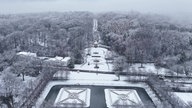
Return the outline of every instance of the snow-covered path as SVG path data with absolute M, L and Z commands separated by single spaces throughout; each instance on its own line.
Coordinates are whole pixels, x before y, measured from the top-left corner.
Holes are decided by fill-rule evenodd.
M 98 23 L 96 19 L 94 19 L 93 22 L 93 35 L 95 40 L 94 41 L 96 42 L 94 42 L 92 47 L 88 48 L 87 47 L 84 51 L 84 63 L 79 65 L 75 65 L 75 69 L 82 70 L 99 71 L 103 71 L 107 72 L 112 71 L 113 65 L 106 60 L 106 58 L 111 57 L 112 54 L 111 53 L 108 49 L 102 47 L 101 48 L 99 43 L 100 41 L 100 36 L 97 30 L 98 26 Z
M 75 69 L 84 70 L 96 71 L 100 71 L 111 72 L 113 68 L 113 65 L 106 60 L 107 57 L 111 56 L 111 52 L 107 49 L 99 47 L 93 47 L 85 49 L 85 53 L 84 64 L 79 65 L 75 65 Z M 97 68 L 95 67 L 98 66 Z
M 93 32 L 96 32 L 98 27 L 98 23 L 96 19 L 94 19 L 93 22 Z

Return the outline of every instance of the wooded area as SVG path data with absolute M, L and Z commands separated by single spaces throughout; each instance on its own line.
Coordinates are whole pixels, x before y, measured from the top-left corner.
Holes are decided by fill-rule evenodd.
M 68 12 L 64 13 L 55 13 L 33 14 L 10 15 L 0 15 L 0 70 L 3 71 L 6 67 L 14 65 L 13 61 L 16 60 L 15 56 L 17 52 L 21 51 L 32 52 L 37 54 L 37 56 L 42 56 L 51 57 L 60 56 L 64 57 L 67 56 L 71 56 L 75 63 L 81 63 L 82 56 L 81 55 L 83 49 L 88 46 L 88 42 L 92 40 L 92 24 L 93 14 L 86 12 Z
M 148 14 L 143 14 L 135 12 L 123 13 L 118 13 L 112 12 L 110 13 L 105 13 L 98 16 L 99 25 L 98 27 L 105 44 L 111 46 L 113 50 L 126 57 L 127 61 L 131 63 L 134 62 L 155 62 L 157 66 L 162 66 L 171 69 L 180 73 L 184 73 L 187 75 L 192 72 L 191 66 L 192 52 L 191 53 L 192 45 L 192 25 L 186 25 L 175 22 L 170 18 L 158 15 Z

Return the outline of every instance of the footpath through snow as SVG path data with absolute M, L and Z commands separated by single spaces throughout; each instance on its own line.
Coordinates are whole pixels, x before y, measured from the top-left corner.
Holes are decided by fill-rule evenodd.
M 98 71 L 112 72 L 111 71 L 113 70 L 113 66 L 112 63 L 111 63 L 107 60 L 105 59 L 111 57 L 112 54 L 111 53 L 108 49 L 99 47 L 92 47 L 90 48 L 85 49 L 84 54 L 85 54 L 84 63 L 80 65 L 75 65 L 75 69 L 82 70 Z

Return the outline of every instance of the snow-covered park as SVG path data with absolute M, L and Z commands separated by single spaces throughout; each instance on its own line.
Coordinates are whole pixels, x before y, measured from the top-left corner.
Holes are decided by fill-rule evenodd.
M 142 106 L 149 108 L 184 108 L 181 106 L 192 106 L 192 27 L 189 22 L 185 22 L 175 21 L 167 16 L 140 13 L 141 12 L 115 12 L 103 13 L 81 12 L 48 12 L 46 13 L 22 14 L 18 15 L 14 14 L 4 15 L 0 15 L 0 108 L 45 108 L 49 107 L 70 108 L 78 107 L 89 108 L 115 108 L 120 106 L 124 108 Z
M 117 81 L 118 77 L 117 76 L 112 74 L 108 74 L 88 73 L 82 73 L 78 71 L 70 71 L 68 76 L 68 80 L 61 80 L 53 81 L 49 82 L 42 93 L 37 101 L 36 106 L 37 107 L 39 107 L 43 102 L 49 93 L 52 88 L 52 87 L 60 85 L 81 86 L 85 85 L 98 86 L 106 86 L 105 95 L 107 107 L 112 108 L 111 104 L 109 100 L 109 96 L 110 96 L 109 92 L 107 92 L 107 86 L 130 87 L 138 87 L 142 88 L 148 92 L 149 96 L 154 102 L 158 102 L 158 100 L 148 86 L 144 83 L 130 83 L 126 81 L 128 77 L 124 76 L 120 75 L 120 79 L 121 80 Z M 90 71 L 98 71 L 109 72 L 113 71 L 113 64 L 106 59 L 112 57 L 112 52 L 107 49 L 108 48 L 99 47 L 98 43 L 93 43 L 95 44 L 91 47 L 84 50 L 84 63 L 79 65 L 75 64 L 75 69 L 83 71 L 83 70 Z M 167 69 L 161 68 L 157 69 L 154 64 L 150 63 L 152 64 L 143 64 L 144 68 L 140 68 L 140 64 L 134 64 L 128 68 L 130 73 L 131 72 L 141 72 L 159 74 L 165 75 L 168 71 Z M 139 105 L 143 104 L 142 101 L 136 91 L 135 91 L 131 89 L 130 88 L 131 94 L 127 100 L 127 104 L 130 105 L 136 105 L 140 104 Z M 63 95 L 62 94 L 62 87 L 59 92 L 55 101 L 55 104 L 63 100 L 57 97 L 67 96 Z M 63 78 L 66 75 L 61 72 L 63 71 L 59 72 L 55 73 L 54 77 L 62 77 L 64 74 Z M 117 96 L 114 95 L 110 98 L 118 100 Z M 133 101 L 128 101 L 128 100 L 132 100 Z M 127 92 L 126 90 L 123 92 Z
M 112 54 L 108 49 L 100 47 L 89 47 L 91 48 L 86 48 L 84 52 L 84 63 L 79 65 L 75 65 L 75 69 L 84 70 L 96 71 L 100 71 L 111 72 L 113 69 L 113 65 L 106 60 L 106 58 L 110 57 Z
M 146 89 L 147 89 L 148 86 L 144 83 L 131 83 L 124 81 L 126 78 L 125 76 L 121 76 L 121 80 L 119 81 L 114 81 L 118 78 L 114 75 L 102 74 L 90 73 L 70 72 L 69 77 L 70 80 L 66 80 L 50 81 L 41 94 L 37 101 L 36 106 L 37 107 L 39 107 L 43 102 L 49 93 L 52 88 L 53 87 L 59 85 L 64 85 L 77 86 L 83 85 L 100 86 L 109 86 L 126 87 L 140 87 Z M 135 98 L 137 98 L 136 96 Z

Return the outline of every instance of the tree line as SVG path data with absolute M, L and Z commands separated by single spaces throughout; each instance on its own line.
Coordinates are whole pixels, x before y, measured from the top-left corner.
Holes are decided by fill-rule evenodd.
M 192 72 L 190 71 L 191 69 L 192 47 L 192 25 L 185 25 L 180 23 L 174 22 L 171 18 L 163 16 L 150 14 L 142 14 L 137 12 L 119 13 L 115 13 L 111 12 L 109 13 L 103 13 L 98 15 L 98 28 L 101 34 L 101 36 L 105 44 L 111 46 L 117 53 L 126 57 L 127 62 L 131 63 L 134 62 L 155 62 L 156 65 L 166 67 L 178 72 L 183 73 L 187 75 Z
M 14 100 L 14 105 L 21 103 L 27 98 L 30 93 L 36 86 L 34 82 L 39 83 L 38 79 L 46 80 L 50 75 L 49 73 L 56 70 L 52 70 L 59 68 L 60 64 L 56 64 L 50 61 L 48 69 L 44 66 L 46 62 L 41 59 L 36 57 L 24 56 L 18 56 L 17 53 L 22 51 L 35 53 L 39 56 L 53 57 L 58 56 L 67 57 L 65 56 L 70 56 L 72 59 L 71 65 L 82 62 L 82 55 L 81 55 L 83 51 L 93 39 L 92 33 L 93 19 L 93 14 L 88 12 L 66 12 L 64 13 L 44 13 L 28 14 L 24 14 L 0 15 L 0 77 L 2 77 L 2 83 L 0 86 L 0 93 L 7 93 L 11 92 L 14 98 L 18 98 L 21 102 L 15 102 Z M 25 77 L 26 75 L 35 77 L 35 80 L 33 81 L 26 82 Z M 56 68 L 51 68 L 50 66 L 55 67 Z
M 7 67 L 13 65 L 14 58 L 17 52 L 24 51 L 36 53 L 39 57 L 40 56 L 52 57 L 59 56 L 65 57 L 70 55 L 75 63 L 82 63 L 82 58 L 81 54 L 84 48 L 88 46 L 88 42 L 93 40 L 92 33 L 93 17 L 92 13 L 86 12 L 67 12 L 65 13 L 52 13 L 32 14 L 28 14 L 6 15 L 0 15 L 0 71 L 3 71 Z

